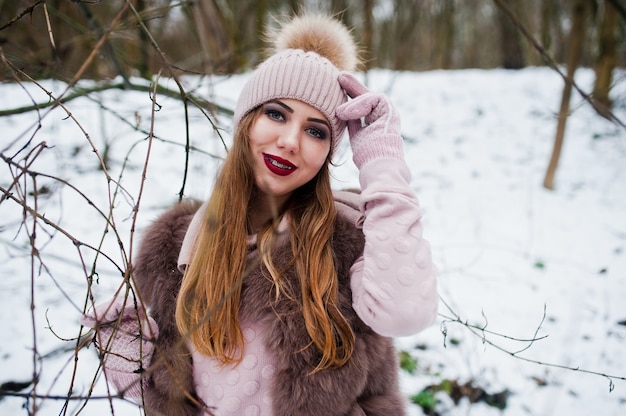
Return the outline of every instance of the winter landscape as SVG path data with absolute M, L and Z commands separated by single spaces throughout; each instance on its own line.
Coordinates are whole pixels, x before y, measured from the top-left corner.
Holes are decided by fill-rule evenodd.
M 371 71 L 364 78 L 371 89 L 389 94 L 401 114 L 406 156 L 424 213 L 425 232 L 439 269 L 440 317 L 434 326 L 415 336 L 396 340 L 401 360 L 400 377 L 409 415 L 620 415 L 626 408 L 626 128 L 601 117 L 575 92 L 553 192 L 544 188 L 542 182 L 553 145 L 563 80 L 549 68 L 529 68 L 517 71 L 479 70 L 416 72 Z M 91 306 L 90 295 L 98 303 L 107 299 L 123 284 L 123 274 L 146 225 L 183 194 L 187 198 L 206 198 L 230 137 L 228 114 L 203 111 L 164 94 L 148 92 L 154 84 L 136 79 L 147 91 L 102 90 L 71 100 L 63 106 L 0 117 L 2 166 L 0 170 L 0 301 L 2 341 L 0 345 L 0 415 L 139 415 L 141 410 L 120 398 L 110 398 L 93 345 L 77 350 L 81 313 Z M 0 111 L 47 102 L 63 93 L 68 85 L 55 81 L 0 84 Z M 182 77 L 185 91 L 231 110 L 247 74 L 228 77 Z M 359 186 L 347 139 L 335 159 L 334 182 L 336 188 Z M 614 73 L 614 114 L 626 123 L 626 72 Z M 593 70 L 579 69 L 575 80 L 585 92 L 593 89 Z M 154 78 L 161 86 L 177 91 L 173 79 Z M 70 94 L 95 85 L 81 82 Z M 217 122 L 224 144 L 211 124 Z

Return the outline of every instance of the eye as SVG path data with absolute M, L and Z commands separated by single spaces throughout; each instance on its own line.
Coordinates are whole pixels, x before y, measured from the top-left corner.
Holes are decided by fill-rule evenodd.
M 308 127 L 305 131 L 312 136 L 316 138 L 321 140 L 325 140 L 328 136 L 328 134 L 325 130 L 313 127 Z
M 265 107 L 267 108 L 264 108 L 264 114 L 269 118 L 276 121 L 282 121 L 285 119 L 284 116 L 281 111 L 278 110 L 274 108 L 269 107 Z

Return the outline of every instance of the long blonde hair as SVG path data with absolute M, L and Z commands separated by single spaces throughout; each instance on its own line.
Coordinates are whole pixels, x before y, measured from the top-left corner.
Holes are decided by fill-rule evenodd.
M 249 147 L 249 129 L 261 112 L 257 109 L 244 117 L 236 130 L 233 145 L 217 178 L 196 242 L 196 251 L 187 267 L 177 300 L 176 321 L 179 330 L 183 336 L 189 336 L 198 351 L 226 363 L 238 363 L 242 358 L 244 342 L 239 319 L 239 312 L 242 290 L 242 281 L 246 274 L 246 259 L 247 215 L 254 198 L 255 186 Z M 293 192 L 282 215 L 289 211 L 290 241 L 294 258 L 292 262 L 299 278 L 302 300 L 302 311 L 307 331 L 311 339 L 309 347 L 314 346 L 322 355 L 314 371 L 342 365 L 348 361 L 354 348 L 354 333 L 338 307 L 338 280 L 331 247 L 334 220 L 336 213 L 330 184 L 329 157 L 314 179 Z M 282 273 L 272 261 L 272 248 L 278 217 L 260 229 L 257 237 L 260 260 L 269 272 L 274 283 L 276 297 L 289 295 L 283 284 Z

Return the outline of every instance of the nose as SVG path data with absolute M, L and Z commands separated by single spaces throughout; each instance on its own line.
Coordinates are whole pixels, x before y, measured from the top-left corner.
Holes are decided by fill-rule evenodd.
M 296 123 L 291 123 L 284 127 L 280 133 L 277 142 L 278 147 L 287 151 L 291 153 L 295 153 L 299 150 L 300 138 L 300 131 L 299 127 L 294 124 Z

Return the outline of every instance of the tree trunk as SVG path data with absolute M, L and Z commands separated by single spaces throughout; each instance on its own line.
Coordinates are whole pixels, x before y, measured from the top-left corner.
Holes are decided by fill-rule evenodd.
M 540 33 L 540 37 L 541 45 L 548 51 L 550 50 L 553 43 L 552 40 L 551 27 L 553 23 L 555 12 L 555 6 L 553 0 L 542 0 L 541 3 Z
M 442 0 L 438 3 L 440 8 L 435 17 L 435 36 L 436 34 L 434 54 L 435 53 L 433 61 L 436 68 L 445 69 L 450 69 L 452 65 L 452 56 L 454 53 L 454 40 L 455 26 L 454 22 L 455 12 L 455 2 L 450 0 Z
M 586 25 L 586 19 L 589 0 L 575 0 L 573 7 L 572 25 L 568 42 L 567 71 L 566 81 L 563 90 L 561 104 L 558 117 L 557 127 L 552 155 L 545 176 L 543 186 L 548 189 L 554 190 L 554 179 L 559 160 L 564 138 L 565 131 L 569 108 L 573 79 L 582 51 L 583 42 L 585 37 Z
M 401 70 L 414 70 L 418 55 L 418 48 L 417 29 L 421 22 L 420 15 L 423 6 L 420 1 L 414 0 L 394 0 L 394 7 L 393 20 L 391 23 L 391 36 L 381 48 L 389 48 L 392 52 L 392 69 Z
M 349 14 L 350 12 L 347 0 L 331 0 L 331 8 L 332 12 L 342 23 L 348 27 L 350 27 L 350 18 Z
M 599 29 L 598 48 L 598 55 L 595 70 L 596 77 L 593 94 L 593 99 L 597 105 L 594 107 L 599 114 L 606 118 L 610 118 L 609 113 L 611 109 L 612 105 L 609 95 L 612 79 L 612 73 L 617 61 L 616 50 L 616 33 L 618 18 L 618 14 L 617 10 L 610 1 L 605 0 L 603 14 Z
M 363 35 L 362 39 L 363 43 L 363 52 L 362 57 L 364 65 L 364 69 L 367 70 L 371 69 L 374 65 L 373 40 L 372 34 L 374 33 L 373 10 L 374 0 L 365 0 L 363 8 L 364 20 Z
M 230 73 L 233 69 L 233 49 L 232 41 L 229 36 L 228 23 L 224 18 L 218 6 L 214 0 L 206 0 L 204 1 L 191 2 L 189 5 L 190 13 L 196 28 L 197 34 L 204 53 L 204 58 L 211 60 L 205 64 L 204 70 L 208 73 Z
M 151 79 L 150 57 L 149 52 L 153 49 L 147 34 L 144 30 L 142 26 L 138 24 L 137 27 L 139 43 L 138 48 L 139 57 L 137 62 L 136 67 L 139 72 L 140 76 L 146 79 Z M 145 0 L 138 0 L 136 7 L 140 15 L 146 10 Z M 147 29 L 149 26 L 149 21 L 144 19 L 143 23 Z
M 502 58 L 501 63 L 502 67 L 506 69 L 520 69 L 525 67 L 525 60 L 522 46 L 520 33 L 505 13 L 499 10 L 497 14 L 501 43 L 501 54 Z M 519 16 L 518 12 L 521 8 L 519 7 L 518 0 L 504 0 L 513 11 Z

